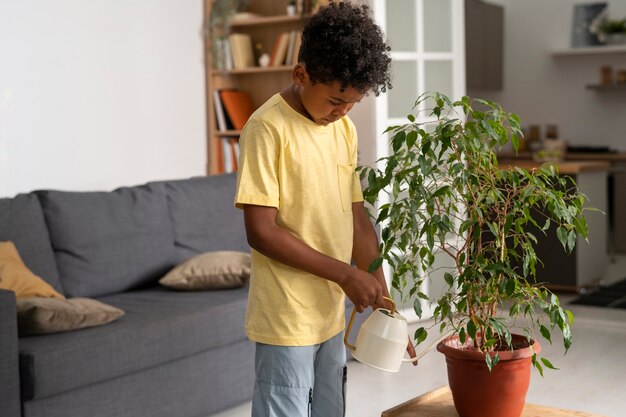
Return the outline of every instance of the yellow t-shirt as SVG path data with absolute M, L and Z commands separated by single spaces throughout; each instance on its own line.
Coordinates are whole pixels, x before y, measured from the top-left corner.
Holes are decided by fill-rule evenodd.
M 359 178 L 355 171 L 357 156 L 357 138 L 355 126 L 347 116 L 327 126 L 318 125 L 295 110 L 277 93 L 255 112 L 245 126 L 240 137 L 240 155 L 235 205 L 240 208 L 245 204 L 277 207 L 277 224 L 316 250 L 346 263 L 350 263 L 353 241 L 352 202 L 363 201 Z M 335 283 L 271 259 L 252 250 L 252 274 L 245 323 L 246 332 L 250 340 L 262 343 L 287 346 L 304 346 L 322 343 L 340 332 L 344 326 L 344 292 Z

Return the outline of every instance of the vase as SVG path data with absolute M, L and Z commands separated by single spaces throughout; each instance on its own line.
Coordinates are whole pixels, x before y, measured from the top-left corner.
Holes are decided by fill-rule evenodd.
M 445 355 L 448 372 L 448 379 L 455 407 L 460 417 L 521 417 L 530 380 L 530 373 L 533 353 L 539 353 L 541 349 L 539 343 L 535 341 L 529 347 L 525 337 L 520 335 L 513 335 L 513 342 L 514 350 L 498 351 L 499 361 L 490 373 L 485 361 L 485 354 L 473 349 L 471 340 L 466 340 L 466 344 L 461 344 L 457 335 L 448 338 L 439 343 L 436 349 Z

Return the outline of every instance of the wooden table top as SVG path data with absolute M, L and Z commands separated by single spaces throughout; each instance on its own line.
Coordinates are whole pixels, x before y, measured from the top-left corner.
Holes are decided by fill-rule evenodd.
M 454 407 L 451 393 L 449 387 L 445 386 L 432 391 L 385 411 L 383 411 L 381 417 L 459 417 Z M 526 404 L 521 416 L 522 417 L 605 417 L 599 415 L 578 411 L 558 409 L 549 407 L 531 404 Z

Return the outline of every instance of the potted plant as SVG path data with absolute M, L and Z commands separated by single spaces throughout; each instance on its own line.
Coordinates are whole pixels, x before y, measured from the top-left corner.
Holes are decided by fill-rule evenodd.
M 605 35 L 607 44 L 621 44 L 626 43 L 626 18 L 619 20 L 613 20 L 609 19 L 602 22 L 600 26 L 600 31 Z
M 584 212 L 585 197 L 575 190 L 573 180 L 560 176 L 553 166 L 547 165 L 531 171 L 499 167 L 495 151 L 510 142 L 517 151 L 521 134 L 519 118 L 492 102 L 465 97 L 455 102 L 437 92 L 419 97 L 407 124 L 388 128 L 392 153 L 378 162 L 381 168 L 360 167 L 366 201 L 374 205 L 382 192 L 388 194 L 388 201 L 378 207 L 375 219 L 381 227 L 380 257 L 370 265 L 373 271 L 386 261 L 393 271 L 392 289 L 414 303 L 415 312 L 421 317 L 421 299 L 433 302 L 435 325 L 441 334 L 451 332 L 451 336 L 437 346 L 447 357 L 449 381 L 456 407 L 462 417 L 476 416 L 519 417 L 522 411 L 528 386 L 531 364 L 543 375 L 543 367 L 556 369 L 548 359 L 539 357 L 538 334 L 551 343 L 553 333 L 558 332 L 567 351 L 571 344 L 572 313 L 562 308 L 556 295 L 533 281 L 539 261 L 532 246 L 537 242 L 534 234 L 554 230 L 565 251 L 572 251 L 578 236 L 586 237 L 588 233 Z M 424 282 L 436 266 L 435 258 L 445 255 L 453 266 L 443 274 L 446 289 L 436 299 L 430 299 L 423 291 Z M 414 337 L 417 345 L 427 339 L 428 329 L 420 326 Z M 459 374 L 465 362 L 470 366 L 467 374 Z M 519 368 L 521 375 L 513 375 L 510 368 Z M 516 390 L 517 400 L 508 397 Z

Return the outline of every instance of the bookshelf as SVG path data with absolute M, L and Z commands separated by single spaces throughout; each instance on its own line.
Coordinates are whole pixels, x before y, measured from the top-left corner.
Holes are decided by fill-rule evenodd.
M 287 15 L 286 11 L 289 0 L 251 0 L 246 13 L 230 20 L 230 33 L 245 34 L 250 36 L 255 54 L 255 67 L 226 69 L 216 68 L 212 60 L 213 34 L 210 30 L 204 40 L 205 56 L 207 119 L 207 175 L 214 175 L 224 173 L 224 141 L 232 144 L 232 139 L 238 139 L 240 131 L 236 129 L 220 130 L 217 123 L 214 102 L 214 94 L 216 90 L 235 89 L 246 91 L 251 95 L 255 110 L 274 94 L 280 91 L 291 82 L 292 65 L 280 65 L 265 67 L 258 66 L 258 53 L 255 47 L 259 42 L 262 46 L 262 51 L 271 55 L 277 39 L 282 33 L 301 30 L 309 15 L 301 14 L 294 16 Z M 204 0 L 205 21 L 209 21 L 213 0 Z

